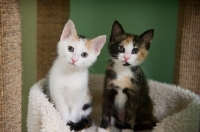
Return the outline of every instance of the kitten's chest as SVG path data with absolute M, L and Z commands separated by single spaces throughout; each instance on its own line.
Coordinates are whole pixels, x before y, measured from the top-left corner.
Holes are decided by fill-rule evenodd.
M 53 99 L 55 100 L 60 97 L 64 98 L 66 104 L 70 105 L 70 104 L 72 105 L 81 101 L 84 97 L 87 92 L 88 89 L 87 84 L 88 77 L 87 72 L 74 73 L 70 73 L 64 74 L 61 72 L 52 71 L 50 77 L 50 92 Z
M 69 89 L 71 90 L 67 89 L 63 89 L 63 92 L 59 93 L 64 97 L 65 101 L 65 102 L 69 107 L 73 107 L 75 104 L 79 104 L 81 103 L 82 105 L 81 101 L 82 103 L 86 95 L 86 89 L 81 89 L 73 90 Z
M 86 87 L 87 85 L 87 76 L 85 75 L 80 75 L 82 74 L 78 75 L 72 75 L 74 74 L 70 75 L 64 76 L 62 78 L 63 87 L 67 88 L 65 89 L 67 90 L 71 90 L 73 91 L 77 89 L 81 89 Z
M 59 91 L 60 90 L 58 89 L 63 90 L 70 92 L 76 91 L 80 89 L 82 89 L 86 87 L 87 87 L 87 83 L 88 77 L 87 72 L 69 72 L 65 73 L 63 72 L 59 72 L 53 71 L 51 75 L 50 82 L 51 84 L 52 82 L 53 89 L 55 89 Z
M 130 68 L 126 67 L 116 67 L 118 66 L 114 67 L 115 75 L 116 73 L 116 78 L 111 81 L 111 83 L 115 85 L 116 86 L 118 86 L 118 89 L 124 90 L 122 89 L 126 88 L 131 88 L 132 86 L 132 84 L 131 79 L 134 78 L 135 78 Z
M 115 105 L 118 109 L 123 111 L 125 104 L 127 100 L 127 95 L 124 94 L 123 91 L 124 88 L 132 88 L 132 85 L 131 78 L 133 78 L 133 75 L 130 69 L 128 68 L 124 68 L 126 69 L 117 69 L 116 72 L 116 79 L 114 80 L 112 80 L 112 85 L 113 83 L 116 87 L 117 85 L 117 93 L 118 93 L 115 97 Z
M 87 76 L 81 75 L 83 76 L 79 75 L 67 75 L 69 76 L 64 76 L 62 79 L 62 84 L 61 88 L 64 90 L 62 91 L 66 93 L 65 94 L 71 95 L 75 95 L 84 91 L 85 91 L 86 88 L 87 90 Z
M 65 99 L 66 104 L 70 105 L 68 106 L 74 106 L 72 105 L 79 103 L 77 102 L 81 102 L 84 98 L 86 94 L 87 90 L 87 81 L 86 77 L 84 78 L 80 78 L 71 76 L 69 77 L 64 78 L 65 82 L 61 88 L 62 90 L 60 92 Z

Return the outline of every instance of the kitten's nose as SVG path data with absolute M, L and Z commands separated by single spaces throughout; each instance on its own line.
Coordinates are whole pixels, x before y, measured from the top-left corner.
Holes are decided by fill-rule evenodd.
M 125 61 L 126 61 L 131 58 L 127 56 L 124 56 Z
M 73 63 L 74 64 L 77 60 L 73 58 L 71 58 L 71 59 Z

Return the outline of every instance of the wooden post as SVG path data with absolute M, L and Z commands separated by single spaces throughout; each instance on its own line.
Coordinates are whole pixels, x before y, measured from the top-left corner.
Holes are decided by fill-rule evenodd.
M 19 0 L 0 0 L 0 132 L 21 132 L 21 83 L 22 85 L 21 76 L 22 69 L 21 60 L 21 32 L 20 9 L 20 4 Z
M 58 41 L 59 41 L 62 30 L 69 17 L 69 0 L 37 0 L 37 78 L 38 80 L 45 77 L 51 66 L 54 60 L 57 55 L 56 53 L 57 45 Z
M 200 0 L 180 0 L 179 3 L 178 27 L 177 32 L 176 52 L 175 59 L 174 79 L 174 83 L 181 86 L 182 87 L 187 88 L 194 92 L 198 94 L 200 94 Z

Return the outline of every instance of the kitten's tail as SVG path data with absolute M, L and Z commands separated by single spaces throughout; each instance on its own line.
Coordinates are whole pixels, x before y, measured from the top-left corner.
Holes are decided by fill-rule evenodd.
M 75 123 L 71 121 L 67 123 L 68 127 L 69 125 L 70 127 L 71 132 L 72 130 L 77 131 L 79 131 L 83 129 L 89 128 L 92 124 L 92 120 L 89 116 L 85 118 L 83 118 L 78 122 Z

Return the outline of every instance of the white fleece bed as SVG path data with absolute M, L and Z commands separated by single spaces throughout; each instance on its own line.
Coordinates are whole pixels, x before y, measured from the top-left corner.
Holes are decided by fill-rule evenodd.
M 200 128 L 200 97 L 192 92 L 183 88 L 173 85 L 158 82 L 156 81 L 150 80 L 148 81 L 150 88 L 150 96 L 154 103 L 154 115 L 158 118 L 159 122 L 155 128 L 151 130 L 145 132 L 199 132 Z M 45 78 L 31 87 L 29 94 L 28 111 L 27 124 L 27 128 L 28 132 L 70 132 L 69 128 L 67 127 L 65 123 L 62 119 L 60 115 L 54 107 L 48 100 L 43 92 L 42 88 Z M 99 125 L 101 114 L 102 95 L 103 87 L 104 75 L 97 74 L 99 75 L 90 75 L 90 79 L 89 84 L 90 90 L 93 97 L 93 110 L 91 116 L 94 121 L 94 125 L 90 128 L 84 131 L 87 132 L 96 132 L 96 126 L 100 126 Z M 119 132 L 115 128 L 114 132 Z

